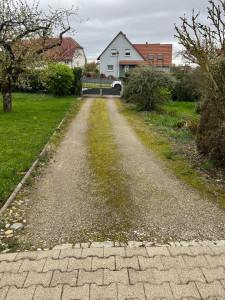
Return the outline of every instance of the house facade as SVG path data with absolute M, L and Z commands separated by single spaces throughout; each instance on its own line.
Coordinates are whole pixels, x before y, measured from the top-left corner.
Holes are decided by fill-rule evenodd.
M 47 54 L 48 57 L 52 57 L 50 58 L 55 61 L 66 65 L 70 67 L 71 68 L 77 67 L 81 67 L 82 69 L 86 63 L 86 56 L 83 47 L 78 44 L 74 39 L 67 37 L 68 38 L 63 38 L 61 46 L 58 46 L 48 51 Z M 57 39 L 53 38 L 49 40 L 51 41 L 49 42 L 55 43 Z
M 119 32 L 118 34 L 106 48 L 97 59 L 100 60 L 100 73 L 103 73 L 107 76 L 112 75 L 117 78 L 123 78 L 125 73 L 126 72 L 131 70 L 139 65 L 152 65 L 165 71 L 170 73 L 170 68 L 172 65 L 172 44 L 133 44 L 128 40 L 126 36 L 123 32 Z

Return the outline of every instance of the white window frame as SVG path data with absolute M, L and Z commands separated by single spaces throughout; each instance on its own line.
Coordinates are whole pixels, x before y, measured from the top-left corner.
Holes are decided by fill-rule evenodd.
M 109 72 L 113 72 L 114 70 L 114 66 L 112 65 L 107 65 L 107 71 Z M 111 67 L 112 67 L 112 69 L 108 68 Z
M 115 57 L 116 55 L 117 57 L 117 50 L 115 49 L 111 49 L 111 56 Z
M 129 49 L 125 49 L 125 56 L 131 56 L 131 50 Z M 129 52 L 129 54 L 126 53 Z

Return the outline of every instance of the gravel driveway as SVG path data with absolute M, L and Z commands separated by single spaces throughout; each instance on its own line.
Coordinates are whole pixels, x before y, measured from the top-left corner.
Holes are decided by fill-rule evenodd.
M 172 241 L 186 240 L 225 239 L 225 211 L 210 202 L 184 183 L 174 177 L 146 146 L 142 144 L 123 116 L 118 113 L 117 106 L 114 99 L 107 99 L 107 106 L 116 142 L 122 158 L 121 165 L 128 178 L 126 183 L 129 189 L 133 207 L 127 207 L 131 222 L 128 230 L 123 233 L 127 240 L 146 240 L 161 243 Z M 98 233 L 104 229 L 107 233 L 107 239 L 116 240 L 115 233 L 111 234 L 103 208 L 97 205 L 93 190 L 98 188 L 95 182 L 91 182 L 92 177 L 88 166 L 86 138 L 88 127 L 89 114 L 93 99 L 88 98 L 71 124 L 68 132 L 49 165 L 44 170 L 41 178 L 37 180 L 29 195 L 29 203 L 26 216 L 27 224 L 18 237 L 20 241 L 41 247 L 47 247 L 66 242 L 75 242 L 104 239 Z M 113 228 L 113 216 L 110 221 Z

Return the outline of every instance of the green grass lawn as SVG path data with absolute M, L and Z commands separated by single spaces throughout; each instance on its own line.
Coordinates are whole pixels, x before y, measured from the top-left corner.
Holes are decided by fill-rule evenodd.
M 4 114 L 2 108 L 2 98 L 0 97 L 1 101 L 0 114 L 0 205 L 1 207 L 29 168 L 51 136 L 64 116 L 75 100 L 75 96 L 55 97 L 55 96 L 40 94 L 27 94 L 17 93 L 13 95 L 13 113 Z
M 82 87 L 85 88 L 111 88 L 111 84 L 104 84 L 90 83 L 82 83 Z

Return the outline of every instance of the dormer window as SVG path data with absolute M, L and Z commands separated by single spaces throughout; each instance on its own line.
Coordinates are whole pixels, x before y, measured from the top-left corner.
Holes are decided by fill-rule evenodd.
M 117 50 L 115 49 L 111 49 L 111 56 L 117 56 Z
M 131 54 L 131 53 L 130 49 L 125 49 L 125 56 L 130 56 Z
M 158 54 L 158 61 L 163 61 L 163 54 Z
M 151 61 L 155 60 L 154 59 L 154 55 L 153 54 L 149 54 L 148 56 L 148 60 Z

